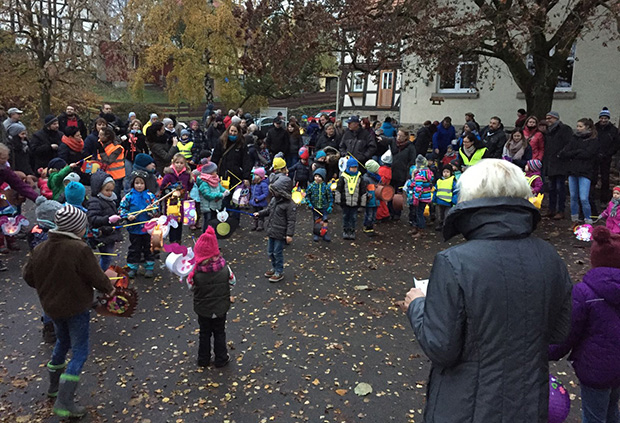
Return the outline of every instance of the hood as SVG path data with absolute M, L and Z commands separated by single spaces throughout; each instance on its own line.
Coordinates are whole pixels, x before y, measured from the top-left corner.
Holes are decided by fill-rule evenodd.
M 467 240 L 474 239 L 496 239 L 525 238 L 533 232 L 541 218 L 539 212 L 528 200 L 508 197 L 500 197 L 496 198 L 485 198 L 459 203 L 447 214 L 444 225 L 443 234 L 446 241 L 458 234 L 462 234 Z
M 101 190 L 103 183 L 109 176 L 107 173 L 99 169 L 96 173 L 91 176 L 91 191 L 92 195 L 96 196 Z
M 583 278 L 583 282 L 597 294 L 608 302 L 616 306 L 620 305 L 620 268 L 598 267 L 590 270 Z
M 293 187 L 293 182 L 289 177 L 282 175 L 273 181 L 269 186 L 269 190 L 279 195 L 279 196 L 290 200 Z

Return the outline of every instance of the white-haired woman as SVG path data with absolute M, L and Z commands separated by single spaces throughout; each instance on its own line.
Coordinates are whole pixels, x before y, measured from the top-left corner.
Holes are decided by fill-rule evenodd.
M 515 423 L 547 422 L 548 406 L 548 345 L 566 337 L 570 328 L 571 298 L 571 283 L 566 266 L 553 247 L 532 234 L 540 218 L 539 211 L 526 200 L 532 194 L 521 170 L 515 165 L 504 160 L 484 159 L 464 172 L 459 181 L 459 202 L 446 217 L 443 231 L 446 240 L 461 233 L 467 241 L 437 254 L 432 268 L 426 298 L 420 289 L 413 288 L 409 291 L 402 306 L 406 311 L 418 341 L 432 363 L 425 414 L 425 423 L 463 422 L 480 423 L 508 422 Z

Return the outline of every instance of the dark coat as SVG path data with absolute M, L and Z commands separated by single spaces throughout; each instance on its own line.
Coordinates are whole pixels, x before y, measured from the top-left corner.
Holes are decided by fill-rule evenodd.
M 193 277 L 194 286 L 193 289 L 193 299 L 194 311 L 197 315 L 211 318 L 214 313 L 217 317 L 222 317 L 227 313 L 230 308 L 230 283 L 229 285 L 230 272 L 228 266 L 224 266 L 222 269 L 216 272 L 196 272 Z
M 507 141 L 507 138 L 503 125 L 500 124 L 500 127 L 495 131 L 491 133 L 488 126 L 484 128 L 480 134 L 483 142 L 487 148 L 487 157 L 500 159 L 502 156 L 504 146 Z
M 57 156 L 57 150 L 52 149 L 51 145 L 55 144 L 59 146 L 62 142 L 62 134 L 58 131 L 53 131 L 43 128 L 33 134 L 30 140 L 30 148 L 32 164 L 33 169 L 46 168 L 51 160 Z
M 259 217 L 263 217 L 270 216 L 266 228 L 267 237 L 279 240 L 284 240 L 288 237 L 293 237 L 295 232 L 296 212 L 296 205 L 291 198 L 291 193 L 293 186 L 291 179 L 287 177 L 279 177 L 271 185 L 270 189 L 281 194 L 278 197 L 274 196 L 270 201 L 268 207 L 259 212 Z
M 218 165 L 218 174 L 225 178 L 230 177 L 231 181 L 235 181 L 231 186 L 238 182 L 235 177 L 241 178 L 243 180 L 251 180 L 252 163 L 244 138 L 240 137 L 234 145 L 227 140 L 225 145 L 218 141 L 212 156 L 212 161 Z M 230 170 L 235 176 L 228 174 Z
M 569 126 L 565 125 L 559 120 L 555 125 L 550 126 L 547 131 L 545 138 L 545 146 L 543 163 L 546 176 L 563 176 L 567 175 L 567 161 L 558 157 L 559 152 L 573 139 L 573 131 Z
M 306 187 L 308 182 L 311 178 L 311 168 L 309 163 L 303 164 L 301 160 L 294 165 L 289 169 L 289 176 L 293 181 L 294 186 L 298 183 L 300 184 L 302 188 Z
M 98 150 L 100 144 L 98 141 L 99 135 L 97 130 L 92 131 L 84 140 L 84 147 L 83 152 L 85 155 L 85 157 L 92 155 L 94 156 Z
M 583 281 L 575 286 L 572 293 L 573 297 L 573 303 L 571 327 L 570 335 L 563 344 L 549 346 L 549 359 L 558 360 L 571 351 L 569 358 L 581 383 L 589 387 L 597 389 L 606 389 L 620 387 L 620 323 L 620 269 L 601 267 L 592 269 L 584 276 Z
M 416 137 L 414 142 L 417 153 L 418 152 L 424 156 L 426 156 L 427 153 L 432 141 L 432 135 L 430 130 L 427 126 L 422 126 L 417 132 Z
M 206 137 L 207 144 L 206 145 L 208 149 L 214 149 L 219 142 L 219 138 L 220 138 L 223 132 L 224 128 L 223 124 L 216 128 L 212 123 L 207 130 Z
M 11 167 L 14 171 L 20 171 L 27 175 L 35 175 L 31 165 L 30 148 L 28 141 L 24 144 L 19 136 L 9 137 L 11 138 L 7 141 L 11 151 L 11 155 L 10 159 Z M 4 126 L 0 124 L 0 126 Z
M 446 152 L 448 144 L 449 146 L 454 138 L 456 140 L 456 132 L 455 127 L 451 125 L 446 129 L 441 123 L 437 128 L 436 132 L 432 135 L 432 142 L 433 150 L 438 149 L 442 157 Z
M 444 223 L 444 237 L 448 239 L 460 233 L 468 241 L 437 254 L 432 268 L 426 297 L 414 300 L 409 306 L 408 315 L 418 341 L 432 363 L 424 421 L 428 423 L 463 422 L 474 423 L 546 423 L 548 412 L 548 345 L 563 341 L 569 333 L 571 308 L 571 281 L 565 264 L 550 244 L 531 235 L 540 219 L 539 211 L 526 200 L 513 198 L 485 198 L 460 203 L 449 212 Z
M 269 184 L 266 178 L 257 184 L 251 184 L 251 194 L 250 205 L 254 207 L 266 207 L 268 204 L 269 188 Z
M 122 141 L 121 145 L 125 152 L 125 159 L 133 163 L 136 155 L 142 153 L 149 154 L 149 150 L 146 142 L 146 138 L 144 134 L 140 133 L 133 134 L 129 133 L 126 140 Z M 131 136 L 135 137 L 135 142 L 131 143 Z
M 601 125 L 598 122 L 594 125 L 597 131 L 597 135 L 600 141 L 600 149 L 599 154 L 601 157 L 610 158 L 616 153 L 620 150 L 620 134 L 617 128 L 613 124 L 609 123 L 606 125 Z
M 342 137 L 339 148 L 342 155 L 352 154 L 361 164 L 364 164 L 375 155 L 377 149 L 377 145 L 368 132 L 360 126 L 355 132 L 354 132 L 347 128 Z
M 326 133 L 324 132 L 320 135 L 316 143 L 315 148 L 315 152 L 323 149 L 326 147 L 332 147 L 338 150 L 340 143 L 340 137 L 334 130 L 334 134 L 332 137 L 328 137 Z
M 75 117 L 77 121 L 77 127 L 84 140 L 88 136 L 88 132 L 86 126 L 81 118 L 76 114 Z M 59 125 L 59 131 L 63 133 L 67 127 L 68 117 L 65 112 L 64 112 L 59 115 L 58 119 Z
M 278 128 L 274 127 L 270 128 L 266 136 L 266 141 L 267 147 L 273 156 L 279 153 L 283 153 L 285 158 L 289 156 L 290 148 L 289 134 L 286 129 L 282 127 Z
M 159 174 L 163 174 L 164 167 L 169 166 L 174 155 L 180 150 L 175 146 L 170 146 L 168 143 L 166 134 L 161 135 L 157 135 L 157 131 L 152 127 L 147 128 L 147 145 L 150 151 L 156 166 L 156 172 Z
M 83 158 L 88 156 L 83 153 L 83 150 L 79 152 L 73 150 L 66 144 L 63 142 L 59 144 L 58 153 L 58 157 L 64 160 L 67 164 L 76 163 L 83 159 Z
M 403 150 L 393 153 L 392 170 L 392 179 L 391 183 L 394 188 L 397 189 L 405 185 L 406 180 L 410 178 L 409 171 L 410 167 L 414 165 L 417 154 L 417 149 L 414 143 L 409 142 Z
M 91 196 L 88 203 L 88 208 L 87 215 L 90 228 L 94 230 L 95 238 L 98 242 L 109 244 L 122 241 L 123 237 L 122 229 L 113 229 L 113 225 L 109 221 L 109 217 L 118 214 L 118 210 L 114 201 L 107 200 L 98 196 L 104 181 L 109 175 L 102 171 L 98 171 L 91 176 Z
M 597 138 L 591 138 L 587 139 L 574 135 L 570 141 L 559 153 L 559 158 L 565 160 L 566 172 L 569 176 L 584 177 L 596 181 L 596 173 L 599 148 L 599 143 Z

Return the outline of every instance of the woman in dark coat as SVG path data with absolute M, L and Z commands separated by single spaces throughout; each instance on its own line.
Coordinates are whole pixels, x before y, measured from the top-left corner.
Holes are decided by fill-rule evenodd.
M 172 142 L 172 146 L 168 146 L 168 138 L 165 132 L 164 124 L 161 122 L 155 122 L 148 128 L 146 133 L 147 145 L 150 151 L 156 166 L 156 172 L 161 175 L 163 174 L 164 167 L 169 166 L 174 155 L 179 151 L 177 147 L 178 139 L 173 137 Z
M 50 160 L 57 157 L 57 151 L 61 143 L 62 135 L 58 130 L 59 125 L 57 117 L 53 115 L 49 115 L 45 117 L 43 128 L 33 134 L 30 140 L 30 149 L 32 161 L 32 167 L 35 171 L 41 168 L 46 168 Z
M 62 159 L 67 163 L 79 163 L 85 156 L 83 152 L 84 146 L 84 142 L 82 139 L 81 133 L 77 127 L 70 126 L 65 129 L 65 134 L 62 138 L 62 142 L 59 146 L 58 151 L 58 157 Z
M 563 342 L 570 330 L 572 284 L 566 266 L 552 245 L 531 235 L 540 219 L 539 211 L 527 200 L 532 192 L 519 167 L 503 160 L 486 159 L 464 172 L 459 181 L 459 203 L 447 215 L 443 230 L 445 240 L 462 233 L 466 242 L 438 253 L 434 260 L 426 295 L 419 289 L 412 287 L 401 306 L 405 309 L 418 341 L 432 363 L 424 419 L 425 423 L 465 422 L 472 423 L 548 423 L 548 345 Z

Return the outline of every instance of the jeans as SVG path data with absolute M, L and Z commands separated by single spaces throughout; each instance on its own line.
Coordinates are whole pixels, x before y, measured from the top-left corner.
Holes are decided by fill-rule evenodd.
M 579 206 L 580 202 L 583 210 L 585 222 L 592 222 L 591 213 L 591 208 L 589 200 L 590 185 L 591 183 L 590 179 L 583 177 L 569 176 L 568 180 L 569 184 L 570 196 L 571 220 L 575 221 L 578 219 L 579 213 Z
M 423 230 L 426 226 L 426 222 L 424 214 L 424 211 L 427 204 L 423 202 L 419 202 L 417 206 L 410 205 L 409 216 L 409 221 L 410 225 L 416 227 Z
M 215 356 L 215 365 L 224 364 L 228 359 L 225 328 L 226 318 L 226 313 L 221 317 L 210 317 L 198 315 L 198 321 L 200 329 L 199 339 L 198 360 L 201 365 L 206 365 L 210 363 L 211 355 L 211 338 L 213 335 L 213 348 Z
M 620 393 L 620 387 L 609 389 L 595 389 L 581 384 L 582 410 L 582 423 L 620 423 L 620 413 L 619 409 Z
M 312 211 L 313 217 L 313 222 L 315 222 L 320 219 L 322 221 L 328 221 L 328 217 L 327 208 L 320 209 L 316 209 L 322 214 L 319 214 L 313 207 Z
M 352 207 L 344 205 L 342 206 L 343 218 L 343 230 L 346 232 L 350 231 L 351 232 L 355 232 L 357 217 L 357 207 Z
M 154 256 L 150 248 L 151 238 L 149 234 L 134 234 L 130 233 L 129 236 L 130 245 L 129 245 L 127 257 L 127 263 L 132 264 L 138 264 L 144 262 L 150 262 L 154 261 Z
M 368 205 L 365 209 L 364 221 L 363 226 L 366 227 L 372 228 L 373 227 L 376 220 L 377 207 L 368 207 Z
M 209 210 L 211 211 L 204 212 L 203 215 L 203 223 L 202 227 L 203 233 L 206 232 L 207 229 L 209 225 L 209 222 L 212 218 L 213 211 Z
M 436 203 L 435 208 L 435 214 L 438 226 L 439 225 L 444 223 L 446 213 L 450 210 L 450 206 L 441 205 Z
M 131 176 L 130 176 L 133 169 L 133 163 L 129 160 L 125 159 L 125 170 L 126 176 L 123 180 L 123 189 L 125 193 L 128 193 L 131 189 Z
M 282 274 L 283 272 L 284 261 L 283 252 L 285 241 L 269 237 L 268 240 L 268 255 L 271 261 L 272 267 L 277 274 Z
M 169 242 L 172 243 L 181 243 L 182 237 L 183 227 L 182 222 L 181 220 L 178 224 L 177 228 L 170 227 L 169 232 Z
M 104 271 L 108 269 L 112 261 L 113 256 L 107 255 L 101 255 L 100 258 L 100 266 Z M 115 244 L 114 242 L 108 244 L 104 244 L 98 247 L 99 252 L 107 254 L 109 254 L 113 253 Z
M 52 354 L 51 365 L 60 365 L 65 363 L 67 353 L 71 348 L 72 352 L 72 358 L 64 372 L 70 375 L 79 376 L 83 366 L 88 356 L 89 344 L 89 327 L 90 309 L 77 315 L 64 319 L 53 319 L 57 340 Z
M 549 211 L 555 213 L 556 211 L 559 213 L 564 213 L 565 207 L 566 196 L 565 181 L 565 176 L 562 175 L 558 176 L 553 176 L 549 177 Z

